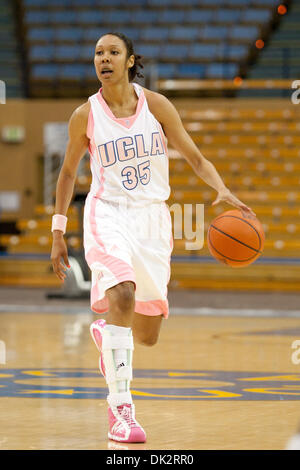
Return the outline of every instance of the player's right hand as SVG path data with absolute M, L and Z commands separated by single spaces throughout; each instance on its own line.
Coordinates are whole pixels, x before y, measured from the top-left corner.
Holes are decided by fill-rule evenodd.
M 70 268 L 68 257 L 67 248 L 63 235 L 58 237 L 54 236 L 52 245 L 51 258 L 53 270 L 54 272 L 63 283 L 66 277 L 65 271 L 66 267 Z M 61 261 L 62 258 L 65 264 L 65 266 Z

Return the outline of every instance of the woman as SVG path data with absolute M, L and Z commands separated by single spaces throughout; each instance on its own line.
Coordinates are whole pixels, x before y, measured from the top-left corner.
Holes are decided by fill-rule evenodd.
M 236 198 L 224 184 L 212 163 L 205 159 L 185 130 L 175 108 L 166 97 L 131 83 L 138 74 L 137 67 L 142 67 L 139 56 L 135 56 L 131 41 L 121 33 L 107 33 L 98 40 L 95 48 L 94 65 L 102 88 L 72 114 L 69 124 L 69 138 L 64 161 L 57 183 L 55 213 L 52 224 L 53 242 L 51 257 L 54 271 L 62 282 L 66 276 L 61 257 L 69 268 L 66 244 L 63 237 L 67 221 L 66 214 L 72 197 L 78 165 L 88 146 L 91 157 L 92 184 L 85 203 L 84 218 L 84 240 L 85 256 L 92 274 L 91 309 L 99 314 L 107 312 L 106 320 L 95 320 L 90 329 L 92 337 L 100 353 L 99 365 L 108 385 L 109 438 L 117 441 L 128 442 L 144 442 L 146 438 L 145 432 L 136 420 L 129 386 L 132 375 L 132 361 L 133 339 L 145 345 L 154 345 L 157 341 L 163 317 L 168 317 L 167 285 L 170 277 L 170 259 L 172 248 L 172 235 L 170 215 L 165 202 L 171 193 L 168 182 L 168 161 L 165 136 L 178 152 L 187 159 L 197 175 L 218 192 L 214 204 L 224 201 L 242 210 L 244 216 L 255 217 L 251 209 Z M 162 228 L 159 239 L 147 236 L 138 237 L 136 228 L 152 227 L 157 224 L 159 211 L 162 215 L 160 224 Z M 153 207 L 160 210 L 154 213 Z

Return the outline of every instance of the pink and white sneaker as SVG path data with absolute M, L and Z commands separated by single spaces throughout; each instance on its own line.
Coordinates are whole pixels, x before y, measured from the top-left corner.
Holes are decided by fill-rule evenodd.
M 105 378 L 105 368 L 102 355 L 102 338 L 103 330 L 106 325 L 106 321 L 102 319 L 100 319 L 93 322 L 90 326 L 90 332 L 93 339 L 97 348 L 100 353 L 99 362 L 99 367 L 100 371 Z
M 146 441 L 146 436 L 145 432 L 135 418 L 135 408 L 134 404 L 124 404 L 119 406 L 111 406 L 108 408 L 109 428 L 108 437 L 112 440 L 121 442 L 134 443 L 142 443 Z

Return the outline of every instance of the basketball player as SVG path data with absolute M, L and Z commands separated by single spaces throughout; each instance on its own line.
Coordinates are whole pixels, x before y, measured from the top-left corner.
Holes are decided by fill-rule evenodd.
M 166 97 L 141 87 L 133 81 L 142 65 L 140 56 L 135 55 L 131 41 L 121 33 L 108 33 L 99 39 L 95 48 L 94 65 L 102 88 L 73 112 L 69 124 L 69 137 L 64 160 L 57 183 L 55 214 L 52 220 L 53 243 L 51 257 L 54 271 L 62 282 L 66 276 L 66 269 L 61 260 L 69 267 L 67 250 L 63 235 L 66 229 L 68 207 L 71 202 L 78 165 L 85 152 L 89 148 L 92 177 L 91 187 L 86 199 L 84 213 L 84 240 L 85 258 L 91 270 L 91 309 L 98 314 L 107 313 L 106 320 L 98 319 L 90 326 L 91 335 L 100 353 L 99 366 L 108 386 L 109 439 L 125 442 L 144 442 L 146 438 L 145 432 L 136 420 L 131 393 L 133 339 L 144 345 L 153 345 L 157 342 L 162 320 L 168 317 L 167 287 L 170 276 L 170 259 L 172 248 L 172 232 L 170 214 L 165 202 L 169 197 L 167 141 L 190 163 L 196 174 L 218 192 L 214 204 L 224 201 L 240 209 L 245 217 L 254 217 L 252 210 L 235 197 L 225 185 L 212 163 L 205 159 L 185 130 L 176 109 Z M 157 239 L 142 239 L 137 236 L 136 227 L 151 226 L 158 222 L 151 209 L 156 206 L 163 215 L 161 236 Z M 127 204 L 121 211 L 120 199 Z

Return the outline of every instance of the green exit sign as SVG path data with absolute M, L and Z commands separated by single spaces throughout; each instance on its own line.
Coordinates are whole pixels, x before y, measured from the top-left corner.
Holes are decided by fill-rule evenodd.
M 25 130 L 23 126 L 4 126 L 2 129 L 2 141 L 8 143 L 19 143 L 23 142 L 25 135 Z

